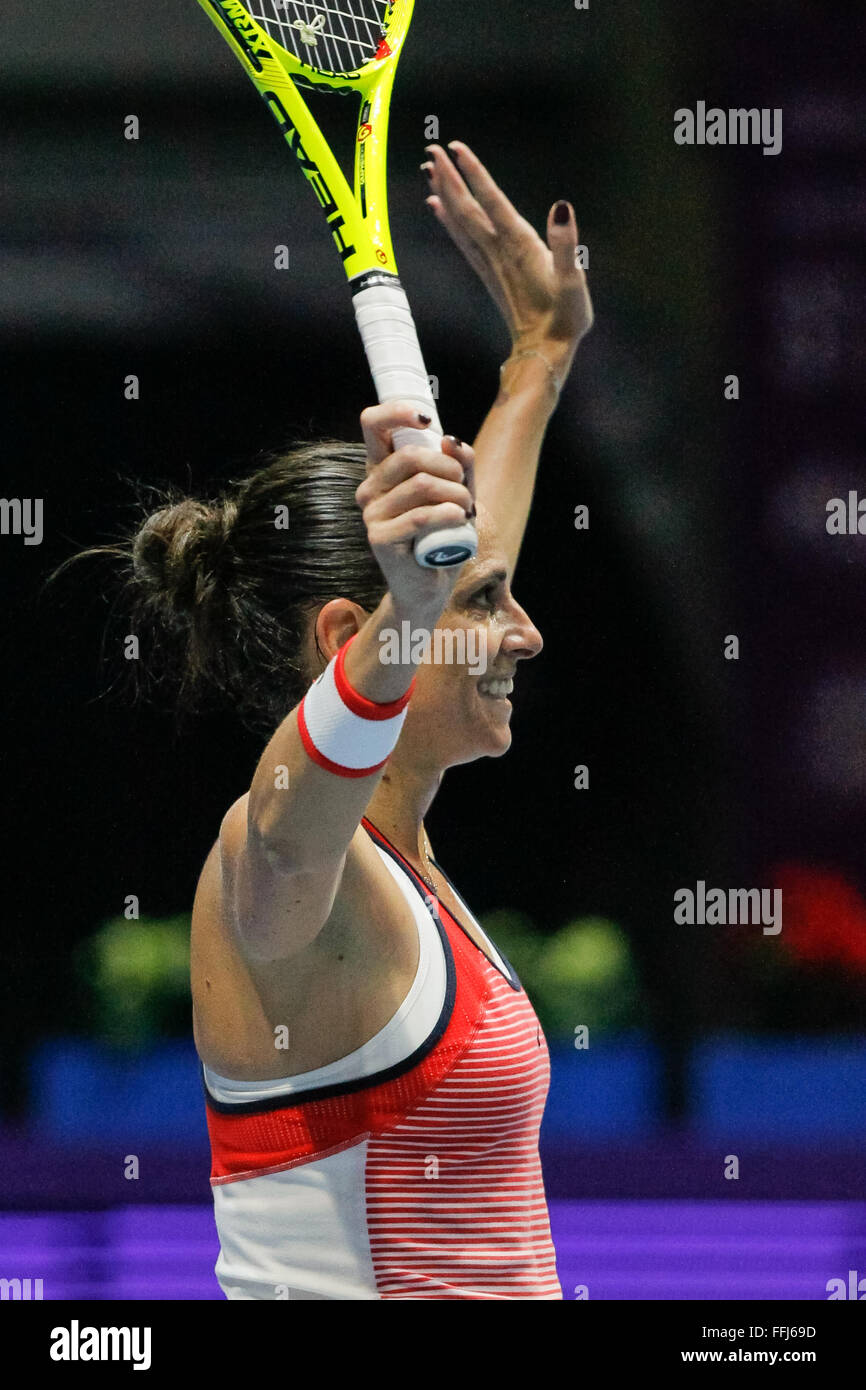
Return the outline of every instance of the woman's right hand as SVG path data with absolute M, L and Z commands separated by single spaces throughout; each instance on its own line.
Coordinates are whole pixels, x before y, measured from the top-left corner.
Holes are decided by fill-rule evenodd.
M 416 538 L 442 528 L 463 525 L 474 512 L 474 450 L 451 435 L 443 437 L 441 451 L 411 444 L 394 452 L 393 431 L 402 428 L 426 429 L 425 418 L 420 415 L 417 403 L 389 401 L 364 410 L 360 419 L 368 455 L 367 476 L 354 495 L 362 510 L 371 548 L 387 581 L 393 600 L 408 613 L 437 617 L 446 606 L 463 566 L 459 565 L 443 568 L 419 566 L 412 549 Z

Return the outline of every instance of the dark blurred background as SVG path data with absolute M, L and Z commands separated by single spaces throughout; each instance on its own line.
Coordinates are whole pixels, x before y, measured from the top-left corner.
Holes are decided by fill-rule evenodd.
M 719 1173 L 694 1175 L 695 1154 L 763 1146 L 767 1162 L 735 1195 L 852 1197 L 862 1180 L 866 850 L 864 536 L 828 536 L 825 503 L 865 484 L 862 402 L 866 216 L 862 9 L 792 0 L 686 6 L 667 0 L 463 4 L 421 1 L 397 82 L 389 163 L 394 243 L 447 430 L 471 440 L 493 399 L 508 340 L 491 303 L 423 202 L 425 122 L 436 115 L 442 140 L 465 139 L 537 228 L 559 196 L 575 203 L 597 317 L 550 428 L 514 590 L 545 636 L 544 654 L 521 677 L 508 757 L 451 771 L 428 821 L 438 859 L 517 965 L 551 1037 L 550 1172 L 567 1196 L 602 1191 L 591 1167 L 570 1159 L 584 1144 L 610 1144 L 606 1195 L 707 1195 Z M 102 694 L 122 674 L 122 652 L 100 648 L 111 599 L 104 571 L 79 568 L 44 592 L 47 573 L 76 548 L 108 539 L 131 513 L 131 479 L 176 483 L 202 494 L 253 466 L 264 450 L 318 434 L 359 438 L 358 414 L 374 397 L 351 309 L 317 206 L 240 69 L 193 0 L 125 7 L 89 0 L 35 27 L 24 0 L 7 0 L 0 18 L 3 198 L 0 222 L 3 496 L 44 498 L 43 544 L 0 535 L 5 602 L 4 939 L 0 1108 L 10 1146 L 99 1140 L 137 1089 L 127 1126 L 144 1128 L 145 1066 L 174 1058 L 191 1087 L 173 1119 L 155 1082 L 154 1144 L 194 1132 L 196 1193 L 208 1198 L 182 949 L 195 882 L 227 806 L 248 787 L 260 748 L 227 713 L 177 731 L 169 719 Z M 721 887 L 785 887 L 783 931 L 673 924 L 673 892 L 698 882 Z M 676 146 L 673 111 L 696 104 L 783 109 L 783 149 Z M 628 1143 L 678 1145 L 640 1188 Z M 67 1191 L 33 1160 L 27 1202 Z M 826 1156 L 820 1182 L 800 1157 L 811 1143 Z M 95 1203 L 117 1196 L 106 1170 L 90 1192 Z M 588 1055 L 573 1048 L 574 1027 L 595 1028 Z M 275 244 L 290 246 L 290 271 L 273 270 Z M 122 919 L 127 894 L 139 897 L 141 922 Z M 574 790 L 575 765 L 589 765 L 590 790 Z M 577 504 L 590 506 L 589 531 L 573 529 Z M 124 399 L 126 375 L 140 377 L 140 400 Z M 140 139 L 123 138 L 128 114 L 140 118 Z M 740 638 L 739 661 L 723 657 L 728 635 Z M 739 376 L 739 400 L 724 399 L 728 374 Z M 354 121 L 348 101 L 331 120 Z

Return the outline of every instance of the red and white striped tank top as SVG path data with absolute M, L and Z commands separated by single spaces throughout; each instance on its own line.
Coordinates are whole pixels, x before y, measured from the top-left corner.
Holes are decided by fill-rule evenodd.
M 205 1066 L 202 1072 L 212 1155 L 211 1182 L 221 1249 L 215 1272 L 226 1295 L 235 1299 L 561 1299 L 537 1140 L 549 1084 L 549 1053 L 538 1019 L 510 964 L 497 952 L 505 970 L 496 967 L 389 841 L 365 817 L 362 823 L 382 854 L 396 865 L 410 905 L 443 958 L 443 1000 L 436 1019 L 402 1060 L 369 1073 L 321 1084 L 341 1063 L 281 1082 L 262 1083 L 254 1101 L 228 1095 Z

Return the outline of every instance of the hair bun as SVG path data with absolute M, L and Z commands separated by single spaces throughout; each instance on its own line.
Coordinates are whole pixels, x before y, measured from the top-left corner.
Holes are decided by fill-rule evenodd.
M 188 614 L 221 576 L 221 566 L 237 511 L 236 503 L 208 504 L 189 497 L 158 510 L 149 517 L 133 540 L 132 559 L 135 576 L 149 592 L 150 599 L 158 605 L 162 604 L 176 616 Z

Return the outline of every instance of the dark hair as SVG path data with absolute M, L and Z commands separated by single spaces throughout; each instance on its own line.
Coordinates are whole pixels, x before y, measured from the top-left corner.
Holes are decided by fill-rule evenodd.
M 367 473 L 364 446 L 325 439 L 267 456 L 266 464 L 244 479 L 232 480 L 218 498 L 202 502 L 174 488 L 147 491 L 160 504 L 116 544 L 89 548 L 69 558 L 59 569 L 88 555 L 120 558 L 125 629 L 139 638 L 139 660 L 131 661 L 137 693 L 164 707 L 167 693 L 175 711 L 194 713 L 221 704 L 232 707 L 249 730 L 269 736 L 304 694 L 315 674 L 307 671 L 303 646 L 310 614 L 334 597 L 347 597 L 371 613 L 386 595 L 387 583 L 370 548 L 362 515 L 354 494 Z

